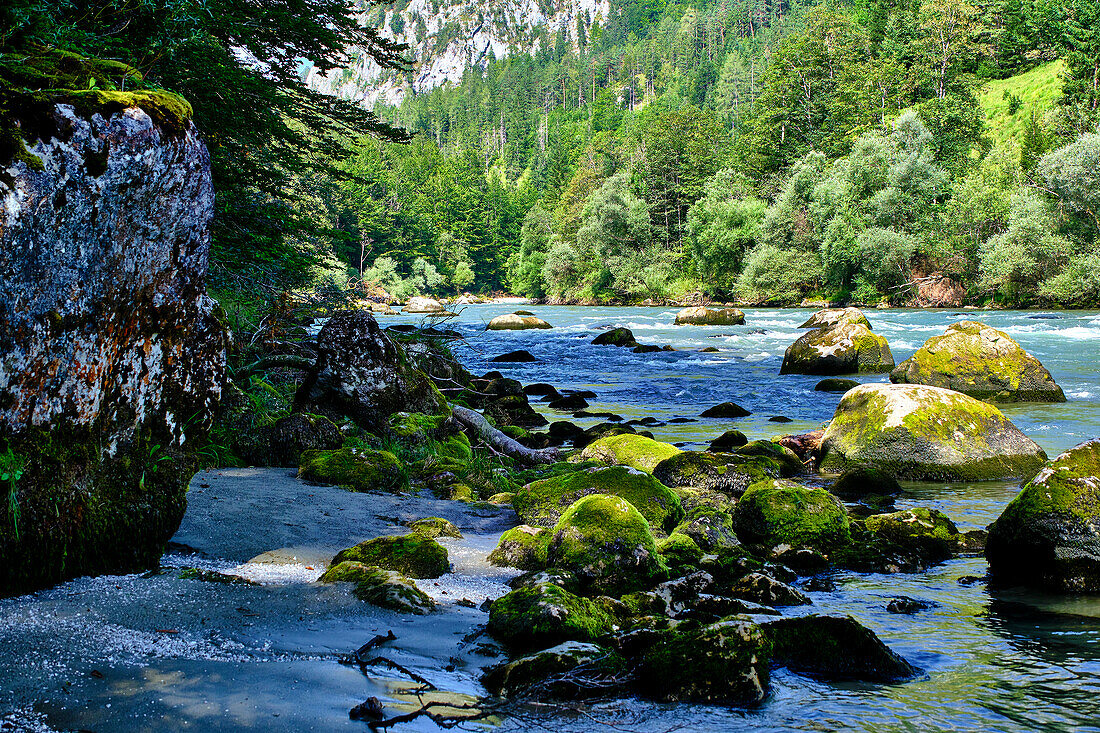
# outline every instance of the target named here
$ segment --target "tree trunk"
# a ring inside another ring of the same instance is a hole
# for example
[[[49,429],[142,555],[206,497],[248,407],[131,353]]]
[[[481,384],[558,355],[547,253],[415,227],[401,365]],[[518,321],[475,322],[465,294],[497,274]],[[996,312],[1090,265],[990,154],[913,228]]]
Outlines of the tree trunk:
[[[523,463],[530,464],[539,464],[556,462],[560,457],[560,452],[555,448],[551,448],[540,450],[531,449],[524,446],[489,424],[482,415],[471,409],[456,405],[452,405],[453,417],[474,433],[492,448]]]

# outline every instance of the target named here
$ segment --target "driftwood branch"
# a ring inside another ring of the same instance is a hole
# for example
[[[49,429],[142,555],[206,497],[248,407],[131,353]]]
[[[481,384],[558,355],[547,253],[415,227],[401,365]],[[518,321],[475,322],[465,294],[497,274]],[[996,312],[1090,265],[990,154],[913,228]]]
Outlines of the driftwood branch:
[[[491,426],[482,415],[471,409],[456,405],[452,405],[453,416],[469,430],[473,431],[479,438],[496,451],[526,464],[539,464],[556,462],[560,457],[560,452],[554,448],[550,448],[538,450],[527,448],[501,431]]]

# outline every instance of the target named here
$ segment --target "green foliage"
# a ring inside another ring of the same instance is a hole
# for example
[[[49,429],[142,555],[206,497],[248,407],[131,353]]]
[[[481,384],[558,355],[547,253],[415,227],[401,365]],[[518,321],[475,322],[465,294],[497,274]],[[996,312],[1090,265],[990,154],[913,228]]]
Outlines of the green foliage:
[[[22,456],[13,452],[12,448],[8,447],[0,456],[0,484],[6,487],[7,498],[6,496],[7,512],[12,524],[14,538],[18,541],[20,536],[19,529],[20,510],[18,482],[22,477],[26,467],[26,461]]]
[[[1047,202],[1038,195],[1025,188],[1014,197],[1006,231],[983,242],[980,253],[981,286],[1001,296],[1010,304],[1027,305],[1033,300],[1039,283],[1055,275],[1071,253],[1070,242],[1054,232],[1054,218]]]

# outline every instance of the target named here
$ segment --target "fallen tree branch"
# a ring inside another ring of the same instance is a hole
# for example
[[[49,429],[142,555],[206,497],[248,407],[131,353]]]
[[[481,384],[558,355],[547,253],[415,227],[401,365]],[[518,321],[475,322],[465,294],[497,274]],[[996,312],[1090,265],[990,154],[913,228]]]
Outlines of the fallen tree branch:
[[[501,431],[491,426],[482,415],[471,409],[457,405],[452,404],[453,417],[474,433],[494,450],[526,464],[540,464],[556,462],[560,457],[560,452],[555,448],[536,450],[524,446]]]

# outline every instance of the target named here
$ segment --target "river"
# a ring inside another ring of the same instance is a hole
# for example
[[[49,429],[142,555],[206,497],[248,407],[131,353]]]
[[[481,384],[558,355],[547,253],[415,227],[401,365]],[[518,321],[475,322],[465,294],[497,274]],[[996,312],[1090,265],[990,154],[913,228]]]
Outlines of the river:
[[[203,471],[192,483],[189,510],[160,574],[78,579],[32,595],[0,600],[0,730],[365,730],[364,724],[348,720],[349,708],[376,694],[395,712],[407,683],[383,673],[366,678],[357,668],[337,664],[337,656],[390,629],[399,637],[382,652],[463,700],[479,694],[478,673],[494,660],[488,639],[475,636],[485,612],[455,602],[464,598],[476,604],[502,593],[514,572],[490,567],[483,559],[514,515],[433,499],[362,495],[302,484],[284,469]],[[851,613],[924,672],[920,679],[897,685],[819,683],[783,670],[774,675],[770,700],[753,711],[620,700],[557,716],[538,712],[492,723],[503,730],[765,731],[1100,730],[1100,597],[1062,597],[988,587],[985,560],[965,557],[916,575],[832,574],[837,590],[810,592],[815,604],[803,612]],[[556,328],[544,331],[484,332],[484,323],[516,306],[470,306],[451,325],[469,337],[455,352],[476,374],[494,368],[525,383],[540,382],[598,393],[589,410],[658,419],[656,438],[696,448],[732,426],[754,438],[815,429],[828,420],[841,396],[813,391],[816,377],[778,375],[784,349],[797,337],[808,310],[749,309],[745,326],[673,326],[674,308],[529,307]],[[874,329],[888,340],[898,363],[956,319],[974,318],[1006,331],[1047,366],[1070,399],[1067,404],[1007,406],[1003,412],[1052,455],[1100,433],[1100,314],[1088,312],[934,311],[868,310]],[[344,590],[313,583],[333,552],[370,536],[399,532],[399,522],[434,515],[449,517],[463,529],[464,540],[446,540],[456,573],[420,584],[441,606],[429,617],[404,617],[352,601]],[[1019,488],[992,481],[975,485],[909,484],[899,506],[935,506],[965,529],[987,526]],[[599,327],[627,325],[641,343],[673,346],[677,351],[639,355],[625,349],[589,345]],[[242,575],[258,585],[223,585],[178,578],[181,567],[199,567]],[[736,421],[698,419],[704,408],[731,399],[754,413]],[[932,602],[934,607],[911,616],[889,614],[884,606],[898,594]],[[528,364],[491,364],[493,355],[525,348],[539,360]],[[413,316],[398,316],[382,323],[415,323]],[[534,404],[552,419],[568,417]],[[407,729],[432,730],[423,720]]]

